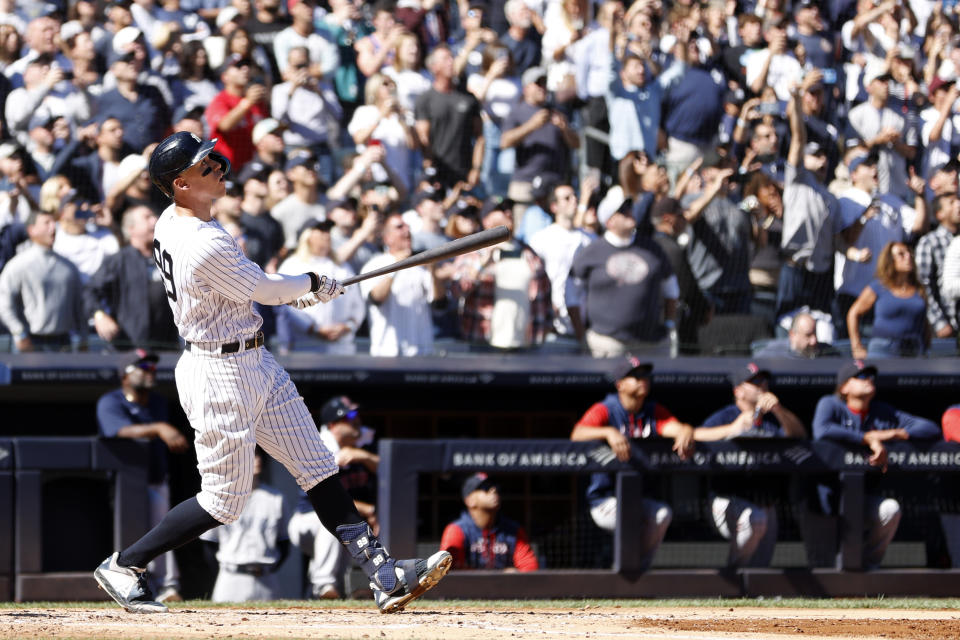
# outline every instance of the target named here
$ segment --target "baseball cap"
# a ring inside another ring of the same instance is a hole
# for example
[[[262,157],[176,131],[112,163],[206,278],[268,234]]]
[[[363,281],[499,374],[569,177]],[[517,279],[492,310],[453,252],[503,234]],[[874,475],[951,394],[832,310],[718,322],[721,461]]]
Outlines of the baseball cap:
[[[138,174],[148,168],[148,161],[140,154],[130,154],[123,158],[117,170],[117,175],[122,178],[136,173]]]
[[[322,220],[310,219],[301,226],[298,232],[298,237],[308,230],[317,230],[329,232],[334,226],[334,222],[329,219]]]
[[[176,123],[187,118],[198,120],[202,119],[204,112],[204,107],[199,105],[194,105],[190,106],[186,105],[180,105],[174,112],[173,118],[172,122]]]
[[[514,201],[508,198],[504,198],[500,196],[493,196],[486,200],[481,211],[481,219],[485,217],[489,214],[495,211],[511,211],[514,205]]]
[[[531,182],[531,195],[534,201],[540,201],[548,198],[555,189],[558,184],[552,179],[546,179],[539,175],[536,175]]]
[[[136,57],[134,52],[122,52],[114,50],[111,50],[108,56],[108,67],[119,61],[128,62],[132,62]]]
[[[479,490],[486,490],[498,486],[488,477],[487,473],[479,472],[468,477],[464,482],[462,488],[462,498],[465,499],[473,492]]]
[[[223,73],[228,69],[232,67],[252,66],[252,63],[250,59],[237,53],[234,53],[227,57],[218,70],[218,75]]]
[[[751,362],[743,366],[738,367],[732,370],[729,377],[732,385],[735,387],[746,382],[750,382],[759,377],[771,378],[770,370],[762,369],[756,364]]]
[[[863,83],[864,87],[869,87],[872,81],[877,80],[888,80],[890,75],[885,64],[873,62],[867,64],[864,72]]]
[[[62,23],[60,30],[60,35],[61,41],[65,42],[75,37],[85,30],[82,24],[76,20],[72,20]]]
[[[46,110],[41,110],[34,113],[30,119],[28,125],[28,131],[38,127],[47,128],[54,123],[58,116],[55,115]]]
[[[863,154],[857,155],[849,160],[848,165],[849,172],[852,174],[856,168],[863,164],[867,164],[869,166],[876,166],[878,162],[878,158],[876,154],[870,153],[865,153]]]
[[[0,158],[8,158],[12,156],[17,152],[18,148],[17,144],[13,142],[3,142],[0,146]]]
[[[608,191],[597,207],[597,217],[602,227],[606,227],[607,223],[615,213],[621,210],[628,200],[620,186],[613,186]]]
[[[320,417],[322,424],[329,425],[343,420],[352,421],[357,417],[359,407],[346,396],[337,396],[327,401],[320,410]]]
[[[668,214],[682,214],[684,209],[681,203],[676,198],[668,197],[664,197],[657,201],[653,206],[650,214],[652,219],[656,219]]]
[[[541,80],[546,79],[547,75],[546,70],[540,67],[531,67],[522,74],[522,86],[539,82]]]
[[[902,42],[896,49],[896,57],[900,59],[909,60],[913,60],[916,56],[916,50],[911,46]]]
[[[316,162],[316,158],[312,153],[305,151],[297,152],[290,155],[285,164],[284,169],[285,171],[289,171],[298,166],[306,166],[311,169],[313,169]]]
[[[804,150],[804,155],[825,155],[826,151],[818,142],[814,141],[810,141],[805,145]]]
[[[653,363],[647,362],[643,362],[634,356],[626,356],[617,366],[613,371],[614,379],[619,380],[626,377],[643,378],[650,377],[654,367]]]
[[[932,96],[935,92],[941,88],[945,87],[949,87],[949,83],[939,76],[935,76],[931,81],[928,86],[928,95]]]
[[[217,15],[216,22],[217,29],[222,29],[223,26],[240,16],[239,10],[232,6],[227,6],[222,8]]]
[[[254,145],[258,144],[265,136],[271,133],[282,131],[285,128],[283,124],[274,118],[266,118],[261,120],[253,127],[252,134],[252,141]]]
[[[838,387],[843,384],[849,379],[863,375],[870,375],[875,376],[879,373],[877,366],[871,363],[866,363],[860,360],[856,360],[841,367],[837,374],[836,382]]]
[[[121,29],[113,36],[112,43],[112,47],[115,52],[120,53],[125,52],[125,48],[143,36],[143,32],[138,28],[134,26],[128,26]]]
[[[442,194],[432,188],[430,189],[421,189],[414,193],[410,202],[412,208],[416,208],[423,202],[428,200],[436,202],[442,202],[443,200]]]
[[[138,368],[150,371],[155,371],[159,358],[156,354],[150,353],[143,349],[136,349],[133,354],[132,358],[127,360],[120,369],[120,373],[121,377],[131,373]]]

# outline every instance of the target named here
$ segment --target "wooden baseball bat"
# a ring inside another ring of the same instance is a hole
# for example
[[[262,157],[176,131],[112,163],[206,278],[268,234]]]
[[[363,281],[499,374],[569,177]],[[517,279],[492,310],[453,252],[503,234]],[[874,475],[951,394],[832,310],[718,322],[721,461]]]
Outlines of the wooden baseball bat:
[[[395,272],[403,269],[435,262],[497,244],[509,238],[511,232],[504,226],[499,226],[463,237],[411,256],[390,265],[344,279],[340,284],[346,286],[371,278]]]

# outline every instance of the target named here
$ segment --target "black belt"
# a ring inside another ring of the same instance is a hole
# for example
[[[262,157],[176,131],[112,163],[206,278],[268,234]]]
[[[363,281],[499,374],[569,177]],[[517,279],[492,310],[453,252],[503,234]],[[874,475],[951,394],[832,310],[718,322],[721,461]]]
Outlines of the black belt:
[[[196,348],[214,353],[227,354],[239,352],[241,343],[237,341],[229,343],[222,343],[219,348],[205,349],[202,345],[187,341],[185,345],[189,348],[198,347]],[[264,344],[264,335],[261,330],[253,337],[243,341],[243,346],[245,351],[257,348]]]
[[[236,565],[224,564],[220,567],[229,572],[250,575],[257,577],[261,577],[272,572],[274,565],[255,563]]]

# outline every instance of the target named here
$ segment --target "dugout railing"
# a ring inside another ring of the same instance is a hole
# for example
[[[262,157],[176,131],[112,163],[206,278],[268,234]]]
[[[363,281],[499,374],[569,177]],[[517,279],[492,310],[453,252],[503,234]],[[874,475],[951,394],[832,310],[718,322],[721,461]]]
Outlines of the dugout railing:
[[[603,471],[615,474],[618,498],[618,525],[613,538],[613,563],[611,569],[547,569],[530,573],[508,573],[488,571],[454,571],[433,597],[467,598],[496,596],[510,598],[611,597],[866,596],[960,596],[960,570],[923,568],[862,570],[865,480],[880,471],[869,465],[867,447],[844,447],[833,443],[766,439],[698,443],[693,459],[684,462],[670,450],[670,440],[633,442],[633,457],[628,463],[618,462],[604,443],[575,443],[565,440],[453,440],[435,441],[388,439],[381,441],[378,507],[381,535],[392,554],[402,557],[417,553],[417,487],[420,474],[463,474],[482,470],[498,477],[507,474],[586,474]],[[630,498],[643,495],[643,475],[651,474],[774,474],[836,478],[842,493],[836,518],[816,518],[804,533],[808,547],[833,543],[828,539],[835,535],[837,563],[835,567],[742,569],[654,569],[642,574],[638,569],[641,561],[630,541],[630,532],[639,530],[639,501]],[[889,470],[891,474],[960,473],[960,443],[933,442],[929,443],[890,443]],[[953,529],[956,517],[944,518],[944,526]]]

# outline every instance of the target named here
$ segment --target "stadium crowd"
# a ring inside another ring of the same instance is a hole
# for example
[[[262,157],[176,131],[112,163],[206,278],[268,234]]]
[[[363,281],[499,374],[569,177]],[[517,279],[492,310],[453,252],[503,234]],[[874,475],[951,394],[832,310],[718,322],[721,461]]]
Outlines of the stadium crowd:
[[[953,0],[872,0],[637,0],[628,6],[618,0],[401,0],[397,1],[317,0],[0,0],[0,316],[12,350],[179,348],[162,287],[164,265],[153,261],[152,226],[167,203],[148,178],[147,159],[161,137],[178,129],[213,138],[233,167],[227,195],[216,203],[216,217],[266,272],[317,270],[343,278],[487,227],[507,225],[514,239],[498,247],[365,283],[336,304],[301,310],[264,308],[265,330],[279,351],[300,350],[392,356],[463,350],[508,352],[548,348],[599,355],[751,352],[801,357],[835,354],[877,357],[955,354],[960,292],[960,205],[958,185],[960,34]]]

